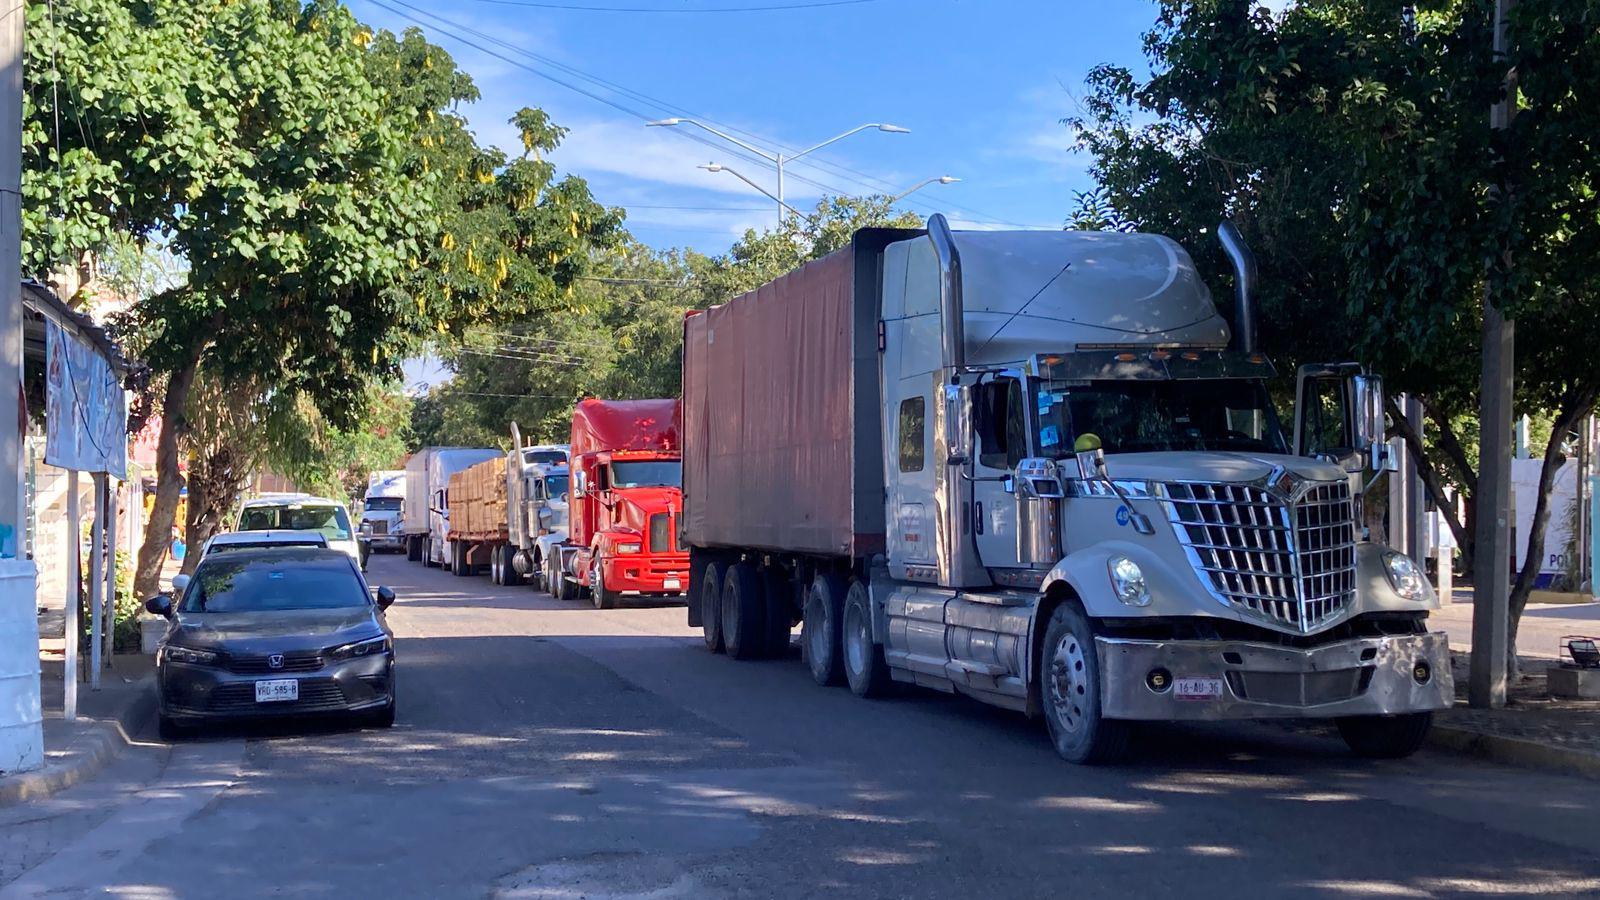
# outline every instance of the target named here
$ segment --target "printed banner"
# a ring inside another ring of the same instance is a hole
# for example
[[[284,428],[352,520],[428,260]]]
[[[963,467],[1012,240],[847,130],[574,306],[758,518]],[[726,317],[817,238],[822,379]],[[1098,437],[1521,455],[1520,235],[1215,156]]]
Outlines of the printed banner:
[[[125,480],[127,473],[127,405],[125,392],[108,363],[93,346],[70,335],[55,323],[46,320],[46,464],[86,472],[105,472],[120,480]]]

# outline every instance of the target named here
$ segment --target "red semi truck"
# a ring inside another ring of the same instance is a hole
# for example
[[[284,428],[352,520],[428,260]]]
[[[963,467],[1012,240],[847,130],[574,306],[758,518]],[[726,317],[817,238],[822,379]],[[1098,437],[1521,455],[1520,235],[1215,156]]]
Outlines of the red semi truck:
[[[590,398],[579,402],[573,416],[570,465],[573,476],[568,543],[561,548],[561,577],[548,589],[557,599],[574,599],[586,588],[596,608],[609,609],[623,596],[681,596],[688,584],[688,553],[678,545],[677,529],[682,506],[678,400],[668,399],[609,401]]]

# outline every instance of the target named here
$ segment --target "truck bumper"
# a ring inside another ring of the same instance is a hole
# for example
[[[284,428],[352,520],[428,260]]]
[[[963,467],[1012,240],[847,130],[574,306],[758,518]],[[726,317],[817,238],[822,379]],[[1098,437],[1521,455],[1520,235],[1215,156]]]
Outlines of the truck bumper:
[[[609,590],[624,594],[644,594],[677,595],[687,590],[689,565],[687,555],[659,555],[629,554],[603,560],[605,584]]]
[[[1267,718],[1324,718],[1400,714],[1448,708],[1455,700],[1447,638],[1443,632],[1409,636],[1357,638],[1308,649],[1238,641],[1096,639],[1102,682],[1102,711],[1106,718],[1144,720],[1213,720]]]

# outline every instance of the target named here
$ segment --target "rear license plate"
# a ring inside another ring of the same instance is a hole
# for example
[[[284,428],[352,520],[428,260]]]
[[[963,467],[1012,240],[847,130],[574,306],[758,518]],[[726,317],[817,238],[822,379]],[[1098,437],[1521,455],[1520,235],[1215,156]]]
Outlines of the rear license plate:
[[[268,680],[255,682],[255,691],[256,701],[260,703],[294,701],[298,700],[298,681],[294,679],[285,679],[281,680]]]
[[[1175,680],[1174,689],[1175,697],[1180,700],[1209,700],[1220,699],[1223,695],[1223,679],[1216,677],[1180,677]]]
[[[681,590],[681,580],[678,578],[665,578],[663,584],[663,588],[666,590]]]

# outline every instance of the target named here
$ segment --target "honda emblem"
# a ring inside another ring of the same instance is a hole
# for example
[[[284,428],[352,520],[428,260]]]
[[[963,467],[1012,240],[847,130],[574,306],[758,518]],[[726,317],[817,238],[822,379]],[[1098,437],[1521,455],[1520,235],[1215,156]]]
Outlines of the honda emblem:
[[[283,654],[270,654],[267,658],[268,666],[273,669],[281,669],[284,664],[284,658]]]

